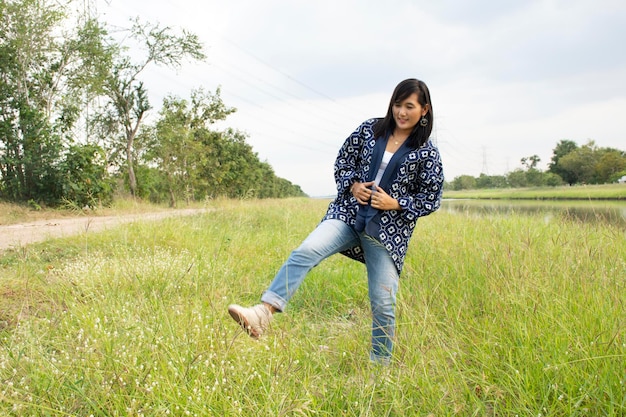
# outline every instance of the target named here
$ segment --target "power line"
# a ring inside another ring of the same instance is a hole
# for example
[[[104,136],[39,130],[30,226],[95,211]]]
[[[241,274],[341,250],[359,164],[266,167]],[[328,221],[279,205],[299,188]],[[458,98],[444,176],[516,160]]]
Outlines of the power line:
[[[248,66],[233,63],[234,55],[230,55],[229,58],[213,64],[212,66],[236,81],[236,85],[219,83],[222,91],[240,102],[261,110],[268,117],[260,117],[254,112],[245,115],[248,119],[252,119],[256,122],[251,124],[254,133],[264,137],[273,137],[262,133],[262,128],[289,133],[286,140],[281,138],[281,143],[311,151],[327,153],[330,146],[335,152],[339,145],[320,139],[330,133],[342,142],[352,131],[339,130],[339,126],[336,121],[338,114],[349,114],[353,116],[345,116],[344,120],[356,117],[354,108],[344,106],[335,99],[287,73],[220,34],[216,34],[216,40],[233,47],[252,63]],[[296,132],[281,121],[275,121],[276,117],[281,117],[270,110],[265,102],[251,97],[245,97],[237,93],[237,88],[232,87],[243,84],[250,86],[265,96],[281,102],[288,102],[286,98],[294,98],[289,118],[304,127]],[[279,86],[269,78],[262,75],[268,72],[260,69],[267,68],[281,78],[296,86],[293,91]],[[187,89],[193,88],[189,78],[183,79],[163,73],[159,74],[168,78],[168,85],[176,84]],[[303,89],[311,93],[323,101],[312,100],[297,92]],[[122,9],[116,8],[123,16],[127,11],[136,12],[126,3]],[[358,123],[371,116],[358,115]],[[252,74],[251,72],[255,67],[259,70]],[[327,134],[320,135],[320,131]],[[257,80],[252,83],[250,79]],[[246,106],[242,106],[244,111]]]
[[[316,90],[304,83],[281,70],[268,63],[245,49],[240,46],[231,40],[220,35],[218,35],[220,39],[224,40],[254,59],[269,68],[270,68],[280,74],[292,81],[317,95],[326,99],[336,104],[341,105],[335,99],[323,93]]]

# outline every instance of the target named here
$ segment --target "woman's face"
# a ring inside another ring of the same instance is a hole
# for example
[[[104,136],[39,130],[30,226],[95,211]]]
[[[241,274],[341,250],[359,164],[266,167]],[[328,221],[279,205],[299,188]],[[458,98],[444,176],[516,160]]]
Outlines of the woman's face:
[[[418,101],[417,93],[413,93],[404,100],[393,103],[392,110],[393,116],[396,124],[396,128],[406,133],[410,133],[414,127],[419,121],[422,116],[426,115],[429,106],[422,106]]]

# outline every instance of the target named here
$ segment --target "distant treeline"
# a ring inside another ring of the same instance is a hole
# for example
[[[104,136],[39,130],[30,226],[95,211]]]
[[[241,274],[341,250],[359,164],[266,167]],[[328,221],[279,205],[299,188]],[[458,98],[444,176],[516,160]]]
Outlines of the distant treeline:
[[[108,204],[116,192],[174,205],[181,200],[201,200],[209,197],[284,197],[305,195],[300,187],[276,176],[271,166],[260,160],[249,144],[244,133],[231,129],[217,130],[213,125],[235,111],[222,102],[219,88],[213,94],[198,86],[188,99],[172,96],[165,98],[155,123],[146,125],[146,117],[153,108],[148,99],[148,86],[142,80],[143,71],[149,66],[180,67],[185,60],[205,60],[203,48],[196,35],[183,30],[179,33],[157,24],[131,20],[127,29],[111,31],[90,13],[84,2],[58,2],[50,0],[9,0],[0,2],[0,199],[12,202],[29,202],[33,205],[75,205],[80,207]]]
[[[536,155],[522,158],[521,162],[524,168],[517,169],[505,175],[493,175],[481,174],[477,177],[466,175],[461,175],[446,183],[446,190],[459,190],[497,188],[514,188],[569,185],[590,184],[605,184],[618,182],[626,177],[626,152],[618,149],[598,147],[593,140],[580,147],[572,140],[561,140],[554,149],[552,158],[547,171],[542,171],[536,168],[541,159]]]

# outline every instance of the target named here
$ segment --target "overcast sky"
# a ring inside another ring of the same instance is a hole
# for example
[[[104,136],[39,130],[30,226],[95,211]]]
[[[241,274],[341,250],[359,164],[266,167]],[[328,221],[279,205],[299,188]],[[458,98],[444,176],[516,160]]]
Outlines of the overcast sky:
[[[447,181],[461,175],[501,175],[520,167],[520,158],[536,154],[541,158],[540,169],[546,169],[558,140],[567,139],[582,145],[593,139],[598,146],[626,150],[626,4],[625,0],[538,0],[534,1],[454,0],[306,0],[110,0],[97,3],[97,14],[115,27],[128,27],[130,17],[196,33],[205,46],[206,62],[185,64],[180,70],[150,67],[143,75],[153,105],[152,118],[157,117],[163,96],[170,93],[187,99],[192,89],[200,87],[212,91],[221,86],[224,103],[238,109],[225,123],[248,134],[247,140],[262,161],[267,161],[279,176],[299,185],[310,196],[334,195],[333,165],[338,149],[348,135],[366,118],[384,116],[394,86],[405,78],[420,78],[428,84],[432,97],[435,122],[433,137],[441,152]]]

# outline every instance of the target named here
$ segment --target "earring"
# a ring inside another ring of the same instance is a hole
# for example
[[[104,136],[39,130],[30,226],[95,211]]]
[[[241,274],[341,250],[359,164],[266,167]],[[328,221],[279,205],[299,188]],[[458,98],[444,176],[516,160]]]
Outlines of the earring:
[[[419,125],[422,127],[424,127],[428,126],[429,120],[424,116],[423,115],[419,122]]]

